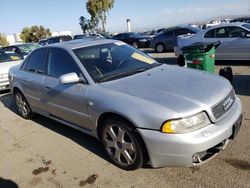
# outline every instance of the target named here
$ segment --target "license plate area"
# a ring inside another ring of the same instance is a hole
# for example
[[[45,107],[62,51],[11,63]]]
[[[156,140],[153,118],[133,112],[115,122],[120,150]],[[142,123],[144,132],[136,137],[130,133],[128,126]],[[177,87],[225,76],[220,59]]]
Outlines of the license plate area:
[[[241,114],[237,121],[234,123],[233,128],[233,129],[232,133],[233,132],[231,139],[235,139],[235,138],[239,131],[242,123],[242,114]]]

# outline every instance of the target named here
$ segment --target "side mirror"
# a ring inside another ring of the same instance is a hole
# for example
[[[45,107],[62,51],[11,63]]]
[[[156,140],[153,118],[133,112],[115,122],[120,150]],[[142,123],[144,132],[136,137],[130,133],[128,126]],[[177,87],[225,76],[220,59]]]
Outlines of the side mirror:
[[[79,78],[77,74],[73,72],[72,73],[68,73],[63,75],[59,77],[59,80],[60,84],[69,84],[83,82],[83,79]]]

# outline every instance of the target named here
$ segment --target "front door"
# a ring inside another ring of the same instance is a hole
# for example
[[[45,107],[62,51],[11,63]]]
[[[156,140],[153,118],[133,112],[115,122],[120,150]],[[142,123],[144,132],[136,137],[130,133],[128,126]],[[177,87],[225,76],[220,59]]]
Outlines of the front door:
[[[75,72],[79,77],[83,76],[78,66],[68,52],[62,49],[58,48],[51,48],[48,55],[48,67],[47,74],[44,79],[42,84],[44,92],[46,93],[46,97],[45,102],[47,106],[49,114],[53,117],[66,121],[75,125],[81,126],[87,128],[89,123],[88,121],[87,98],[86,99],[87,93],[88,85],[82,83],[70,84],[60,84],[59,77],[64,74]]]

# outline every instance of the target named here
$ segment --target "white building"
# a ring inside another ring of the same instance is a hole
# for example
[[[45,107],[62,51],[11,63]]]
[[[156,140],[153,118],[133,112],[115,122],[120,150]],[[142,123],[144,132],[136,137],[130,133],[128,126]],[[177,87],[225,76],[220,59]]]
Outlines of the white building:
[[[22,39],[20,38],[20,34],[22,33],[15,33],[12,35],[8,35],[6,36],[7,38],[8,43],[11,45],[18,43],[23,43]],[[52,36],[68,35],[72,36],[72,32],[70,31],[59,31],[57,32],[52,32]]]

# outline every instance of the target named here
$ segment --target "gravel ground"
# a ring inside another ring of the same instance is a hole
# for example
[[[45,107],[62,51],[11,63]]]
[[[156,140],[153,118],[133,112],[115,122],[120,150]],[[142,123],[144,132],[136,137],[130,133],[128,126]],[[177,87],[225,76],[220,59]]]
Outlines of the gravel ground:
[[[242,127],[236,139],[227,146],[226,150],[222,151],[216,158],[201,166],[189,168],[162,168],[154,169],[147,167],[134,171],[124,171],[111,164],[97,140],[91,137],[47,118],[41,116],[37,116],[32,120],[24,120],[18,115],[17,110],[11,96],[8,92],[0,92],[0,188],[17,187],[25,188],[34,187],[95,187],[203,187],[250,187],[250,141],[248,140],[250,133],[250,65],[237,66],[236,63],[232,67],[235,75],[233,85],[238,95],[242,100],[244,117]],[[161,54],[151,54],[159,61],[171,64],[175,64],[175,58],[173,53],[165,53]],[[217,72],[224,65],[220,65],[215,67]],[[144,51],[152,53],[152,51],[143,49]]]

